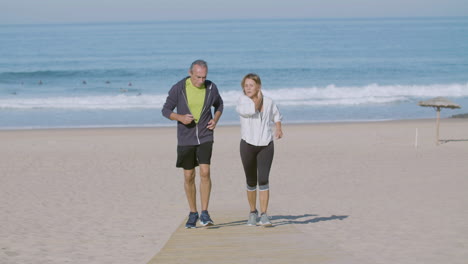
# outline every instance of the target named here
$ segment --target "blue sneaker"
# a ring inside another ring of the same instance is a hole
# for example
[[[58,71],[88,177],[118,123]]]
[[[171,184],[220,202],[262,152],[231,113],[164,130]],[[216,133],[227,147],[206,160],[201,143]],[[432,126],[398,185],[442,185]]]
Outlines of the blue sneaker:
[[[203,226],[210,226],[214,225],[214,224],[208,212],[209,211],[203,210],[205,211],[202,211],[200,218],[200,224]]]
[[[196,228],[196,223],[199,217],[198,212],[190,212],[188,219],[186,223],[185,228]]]

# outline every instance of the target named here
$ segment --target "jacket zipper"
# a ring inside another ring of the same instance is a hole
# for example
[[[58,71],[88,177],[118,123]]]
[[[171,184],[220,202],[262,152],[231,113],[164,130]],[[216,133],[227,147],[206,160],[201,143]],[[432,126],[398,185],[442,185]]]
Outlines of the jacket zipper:
[[[209,92],[207,97],[206,98],[205,102],[200,115],[200,120],[202,116],[204,111],[205,111],[207,102],[211,94],[211,91],[212,83],[209,88]],[[198,123],[196,123],[196,137],[198,144],[200,144],[199,133]],[[190,112],[190,108],[189,108],[187,98],[183,90],[182,89],[182,93],[184,97],[184,99],[186,103],[187,107],[189,110],[190,114],[193,114]]]
[[[211,91],[212,83],[209,88],[209,92],[207,97],[206,98],[205,102],[200,115],[200,119],[201,119],[206,108],[207,102],[211,94]],[[198,143],[199,144],[200,144],[199,133],[198,123],[196,123],[196,135]],[[188,106],[188,101],[187,104]]]
[[[207,97],[206,98],[205,103],[204,101],[204,105],[201,112],[200,119],[201,117],[202,116],[204,111],[205,111],[207,103],[206,103],[208,100],[211,94],[211,91],[212,83],[209,88],[209,92]]]

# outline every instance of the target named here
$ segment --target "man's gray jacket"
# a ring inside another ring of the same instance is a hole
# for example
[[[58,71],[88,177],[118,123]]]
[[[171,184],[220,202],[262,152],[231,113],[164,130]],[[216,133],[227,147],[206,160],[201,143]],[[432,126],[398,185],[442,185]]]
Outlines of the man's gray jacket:
[[[214,118],[210,107],[214,108],[214,112],[218,111],[223,112],[223,102],[216,85],[212,82],[206,79],[205,84],[206,90],[204,104],[198,124],[193,121],[190,124],[186,125],[178,121],[177,128],[177,137],[179,146],[188,146],[199,145],[206,142],[214,141],[214,131],[207,128],[209,121]],[[188,77],[185,77],[171,88],[165,103],[162,109],[162,113],[166,118],[170,118],[170,114],[177,108],[177,114],[183,115],[187,114],[191,114],[188,104],[186,89],[185,84]]]

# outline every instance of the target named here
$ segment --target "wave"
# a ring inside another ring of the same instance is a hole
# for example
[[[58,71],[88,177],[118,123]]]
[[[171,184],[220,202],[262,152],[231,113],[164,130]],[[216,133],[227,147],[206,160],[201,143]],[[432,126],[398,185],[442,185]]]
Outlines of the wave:
[[[116,76],[123,77],[134,76],[139,71],[135,70],[115,69],[91,69],[86,70],[49,70],[35,71],[13,72],[0,72],[0,79],[8,80],[39,79],[67,78],[77,77],[96,78],[107,78],[110,76]]]
[[[426,98],[441,96],[456,98],[468,97],[468,83],[464,84],[445,84],[423,85],[384,85],[372,84],[364,86],[355,86],[339,87],[331,84],[325,87],[297,88],[263,89],[265,95],[272,98],[280,106],[322,106],[326,105],[343,106],[374,104],[388,104],[420,100]],[[17,95],[12,95],[0,99],[0,109],[39,109],[43,108],[62,109],[161,109],[168,94],[145,94],[133,95],[121,94],[117,95],[83,96],[65,97],[67,96],[24,98]],[[241,90],[221,92],[226,107],[233,107],[241,94]]]
[[[46,70],[44,71],[18,72],[5,72],[0,74],[0,78],[11,79],[23,79],[36,78],[34,79],[61,78],[72,77],[87,76],[94,77],[110,75],[112,76],[116,75],[119,76],[124,75],[128,75],[129,73],[123,70]]]
[[[161,108],[166,98],[166,95],[126,95],[121,94],[113,96],[94,96],[72,97],[56,97],[34,98],[16,98],[0,99],[0,109],[100,109],[104,110],[119,109],[154,109]]]
[[[384,104],[411,101],[416,99],[440,96],[451,97],[468,97],[468,83],[464,84],[445,84],[423,85],[384,85],[372,84],[364,86],[350,86],[340,87],[333,85],[329,85],[325,87],[297,88],[292,88],[272,90],[264,89],[264,94],[272,98],[278,105],[291,106],[311,106],[315,105],[319,106],[328,105],[351,105],[374,104]],[[226,105],[235,105],[239,92],[229,92],[223,97]]]

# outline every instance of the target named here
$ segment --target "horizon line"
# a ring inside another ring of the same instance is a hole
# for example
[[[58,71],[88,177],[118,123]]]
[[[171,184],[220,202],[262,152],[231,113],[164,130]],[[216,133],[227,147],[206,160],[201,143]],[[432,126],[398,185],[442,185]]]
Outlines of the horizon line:
[[[302,21],[306,20],[315,21],[348,21],[357,20],[355,21],[364,20],[410,20],[417,19],[415,20],[434,19],[455,19],[468,18],[468,16],[461,16],[457,15],[453,16],[448,15],[442,16],[428,16],[422,15],[420,16],[416,15],[414,16],[384,16],[380,17],[374,16],[348,17],[302,17],[290,18],[284,17],[274,18],[226,18],[204,19],[178,19],[144,20],[131,20],[119,21],[115,20],[101,21],[92,21],[48,22],[40,22],[36,23],[32,22],[20,23],[0,23],[0,26],[26,26],[69,25],[94,25],[117,24],[141,24],[164,23],[188,23],[186,22],[195,23],[220,22],[231,22],[238,21],[242,22],[255,21]]]

